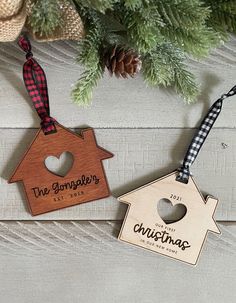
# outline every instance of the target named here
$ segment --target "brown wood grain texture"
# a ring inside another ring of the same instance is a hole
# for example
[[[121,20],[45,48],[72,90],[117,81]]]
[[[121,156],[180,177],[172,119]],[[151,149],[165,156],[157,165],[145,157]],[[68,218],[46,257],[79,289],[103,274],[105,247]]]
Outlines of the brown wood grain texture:
[[[21,181],[23,182],[30,210],[32,215],[36,215],[73,205],[103,198],[108,197],[110,193],[102,162],[104,160],[113,156],[112,154],[99,146],[98,147],[93,129],[86,129],[79,135],[69,130],[56,123],[57,132],[46,136],[40,128],[33,141],[20,162],[15,171],[9,180],[9,183]],[[53,156],[59,158],[63,152],[70,152],[73,156],[73,163],[71,168],[65,176],[58,175],[48,169],[45,164],[45,159],[49,156]]]

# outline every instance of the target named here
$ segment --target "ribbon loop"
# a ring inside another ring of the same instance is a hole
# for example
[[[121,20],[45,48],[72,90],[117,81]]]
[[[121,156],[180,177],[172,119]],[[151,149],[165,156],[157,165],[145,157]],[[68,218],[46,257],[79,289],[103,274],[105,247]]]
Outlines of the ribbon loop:
[[[191,174],[190,170],[190,166],[192,165],[196,158],[203,144],[215,122],[221,111],[223,103],[223,100],[236,94],[236,85],[227,93],[222,95],[211,107],[206,115],[202,121],[200,126],[196,134],[193,138],[190,144],[184,159],[182,166],[178,169],[179,173],[176,179],[178,181],[187,184],[189,179],[189,177]]]
[[[56,132],[55,124],[56,120],[50,116],[49,101],[48,93],[46,76],[42,68],[38,63],[33,57],[31,50],[31,45],[29,40],[25,37],[21,36],[18,42],[19,46],[26,52],[26,60],[28,60],[24,63],[23,70],[23,76],[25,85],[31,99],[33,103],[34,107],[38,114],[41,120],[41,126],[43,131],[45,135],[50,134]]]
[[[18,45],[22,48],[22,50],[26,52],[26,54],[31,52],[31,45],[29,40],[26,36],[22,35],[22,37],[21,35],[18,41]]]

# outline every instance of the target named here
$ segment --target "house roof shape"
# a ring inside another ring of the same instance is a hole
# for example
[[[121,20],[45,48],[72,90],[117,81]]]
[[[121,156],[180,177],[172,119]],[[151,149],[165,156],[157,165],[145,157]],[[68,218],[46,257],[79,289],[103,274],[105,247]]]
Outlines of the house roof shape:
[[[113,156],[113,154],[104,149],[97,144],[93,129],[83,129],[80,135],[75,133],[59,124],[55,124],[57,132],[47,135],[40,129],[36,134],[30,146],[23,156],[17,167],[8,182],[11,183],[21,181],[23,185],[32,215],[36,215],[74,205],[108,197],[110,195],[110,191],[102,161]],[[50,155],[59,159],[64,152],[69,152],[73,157],[73,161],[65,174],[61,175],[46,165],[45,161]]]
[[[205,199],[199,190],[193,178],[190,176],[188,184],[183,183],[176,181],[177,170],[165,176],[118,197],[119,201],[128,204],[128,208],[119,235],[119,239],[130,244],[147,249],[192,265],[196,265],[208,232],[209,231],[219,234],[220,232],[213,217],[218,201],[218,200],[210,196]],[[162,199],[168,199],[174,205],[179,204],[183,204],[187,207],[187,212],[180,220],[173,222],[165,222],[162,218],[158,211],[157,204]]]
[[[93,157],[97,157],[96,158],[101,161],[113,157],[113,154],[98,145],[95,136],[94,132],[92,128],[88,128],[81,131],[81,134],[78,134],[66,128],[58,123],[56,123],[57,132],[47,135],[44,134],[42,129],[39,129],[34,138],[32,142],[27,150],[24,154],[21,160],[10,178],[8,182],[11,183],[23,180],[25,178],[31,177],[28,172],[28,166],[32,163],[31,168],[37,166],[37,161],[45,160],[45,157],[52,155],[57,157],[57,158],[61,155],[62,151],[70,151],[74,157],[79,149],[81,154],[82,149],[86,154],[91,152]],[[31,169],[32,174],[35,169]]]
[[[189,181],[187,185],[183,183],[176,181],[177,171],[171,173],[146,184],[129,192],[118,197],[118,201],[125,203],[130,205],[140,203],[149,203],[153,201],[156,205],[159,196],[159,199],[166,198],[170,199],[173,205],[180,203],[178,200],[176,201],[170,198],[171,193],[177,193],[185,200],[183,204],[187,207],[187,212],[191,211],[194,214],[196,214],[198,208],[205,210],[206,218],[208,215],[208,230],[216,233],[220,233],[220,232],[213,217],[217,206],[218,200],[211,196],[207,196],[206,199],[203,196],[192,176],[189,177]],[[187,194],[187,200],[185,198]],[[177,196],[178,194],[174,194]]]

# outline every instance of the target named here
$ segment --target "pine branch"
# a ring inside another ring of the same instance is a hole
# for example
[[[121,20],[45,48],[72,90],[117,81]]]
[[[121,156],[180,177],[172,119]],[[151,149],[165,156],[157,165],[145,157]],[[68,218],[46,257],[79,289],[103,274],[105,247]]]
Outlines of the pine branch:
[[[220,42],[228,29],[233,29],[236,21],[233,0],[222,0],[216,1],[208,0],[106,0],[74,0],[86,30],[86,37],[80,42],[80,53],[78,61],[84,65],[86,69],[73,92],[74,99],[81,104],[88,104],[92,89],[102,75],[104,70],[102,59],[105,50],[112,45],[122,45],[122,47],[132,48],[141,54],[143,59],[143,74],[145,81],[151,85],[173,86],[177,92],[189,102],[195,99],[198,89],[193,76],[186,68],[184,62],[187,53],[196,57],[206,56],[210,50]]]
[[[144,5],[145,1],[144,0],[141,7],[134,11],[125,7],[123,3],[119,5],[115,6],[116,15],[117,15],[121,23],[126,27],[127,31],[127,40],[129,41],[130,45],[135,47],[140,53],[144,53],[154,48],[158,42],[162,41],[163,39],[159,29],[163,24],[159,14],[156,8],[155,4],[151,5]]]
[[[181,62],[178,67],[175,69],[174,76],[174,80],[173,85],[177,93],[184,98],[187,103],[190,103],[196,100],[196,98],[199,92],[199,88],[195,81],[195,79],[194,75],[185,69],[185,65]]]
[[[112,9],[114,3],[118,1],[116,0],[75,0],[78,4],[91,9],[94,10],[96,10],[102,13],[105,13],[106,10],[111,9]]]
[[[143,3],[143,1],[141,0],[124,0],[124,4],[126,8],[131,10],[135,10],[141,7]]]
[[[211,13],[209,19],[207,20],[207,24],[212,27],[218,32],[223,35],[222,36],[225,40],[228,36],[227,33],[228,32],[236,33],[236,4],[235,0],[220,0],[216,1],[210,0],[205,0],[205,5],[207,5],[211,7]]]
[[[188,102],[192,102],[197,97],[198,89],[194,80],[194,76],[189,72],[185,68],[183,61],[185,57],[182,51],[176,48],[169,43],[164,43],[157,46],[155,51],[144,56],[143,61],[143,67],[142,69],[144,78],[147,84],[154,86],[162,85],[165,87],[170,86],[174,86],[176,91]]]
[[[210,9],[207,7],[202,5],[202,1],[196,0],[163,0],[155,1],[157,9],[166,27],[184,28],[191,30],[196,29],[201,26],[205,23],[206,18],[208,18],[210,14]]]
[[[76,84],[76,85],[72,92],[72,97],[75,103],[86,106],[90,104],[94,87],[97,85],[98,80],[102,77],[104,70],[100,65],[97,65],[97,67],[93,69],[89,69],[84,72],[81,77]]]
[[[86,35],[79,44],[79,55],[77,59],[78,62],[85,66],[86,69],[81,76],[72,92],[72,97],[75,103],[82,105],[88,105],[91,101],[92,96],[92,92],[98,81],[102,77],[104,70],[104,65],[101,60],[101,56],[100,54],[103,44],[105,34],[105,30],[103,25],[100,19],[100,16],[97,11],[91,10],[84,6],[80,6],[76,5],[83,20],[87,30]]]
[[[201,1],[195,0],[190,1],[188,0],[159,0],[157,3],[157,9],[165,25],[160,30],[161,34],[165,37],[165,40],[170,42],[187,53],[199,58],[208,55],[210,49],[217,46],[220,41],[220,36],[216,32],[206,25],[206,19],[210,16],[210,11],[208,7],[203,6]]]
[[[40,36],[45,35],[47,36],[53,33],[53,32],[58,26],[62,26],[61,13],[60,7],[58,1],[54,0],[49,0],[45,1],[37,0],[33,5],[31,14],[28,18],[29,23],[33,30],[33,32],[39,34]]]
[[[93,29],[90,29],[84,39],[83,38],[79,44],[79,55],[77,59],[77,61],[83,65],[87,68],[94,68],[99,64],[100,58],[99,49],[101,45],[101,39],[100,32],[98,28],[94,27]]]
[[[200,58],[209,55],[210,50],[215,47],[220,43],[220,36],[216,32],[211,29],[202,26],[195,30],[189,30],[185,28],[183,29],[180,28],[176,29],[174,27],[164,28],[161,31],[163,35],[172,43],[178,48],[182,49],[185,52],[197,58]]]

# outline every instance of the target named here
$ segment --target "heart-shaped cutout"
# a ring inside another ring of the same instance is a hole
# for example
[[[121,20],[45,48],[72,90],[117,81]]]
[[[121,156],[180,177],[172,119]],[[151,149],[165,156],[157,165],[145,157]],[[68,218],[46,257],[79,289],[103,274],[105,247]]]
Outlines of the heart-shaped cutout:
[[[54,156],[48,156],[45,160],[44,162],[47,169],[52,173],[56,175],[61,177],[65,177],[71,169],[74,161],[73,153],[72,155],[70,152],[66,151],[67,152],[63,152],[58,158]]]
[[[186,215],[187,211],[187,209],[185,205],[180,203],[173,205],[169,199],[164,198],[160,200],[159,201],[157,205],[157,210],[159,215],[163,221],[167,224],[175,223],[175,222],[179,221]]]

